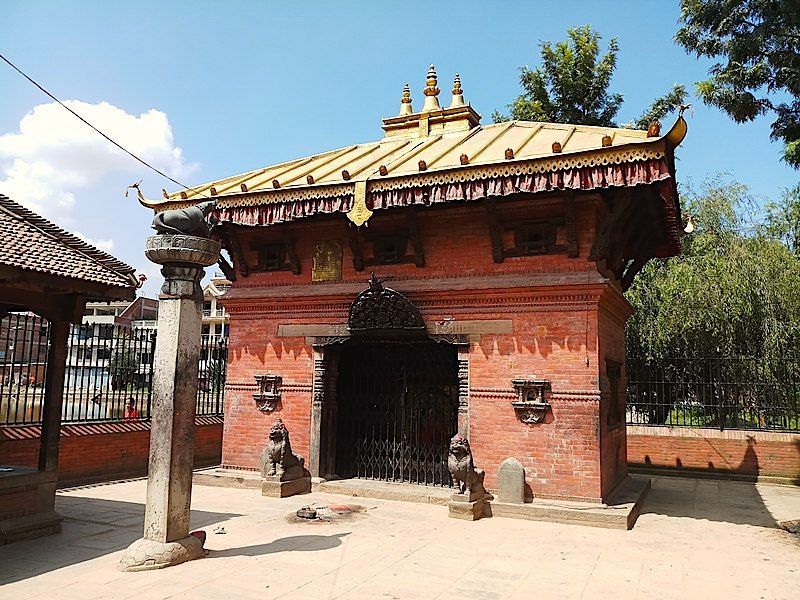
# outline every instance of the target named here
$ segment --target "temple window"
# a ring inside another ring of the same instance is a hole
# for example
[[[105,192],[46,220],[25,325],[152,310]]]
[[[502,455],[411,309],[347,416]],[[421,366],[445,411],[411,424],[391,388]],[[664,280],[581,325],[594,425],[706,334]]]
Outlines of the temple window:
[[[286,269],[286,248],[284,244],[279,243],[277,244],[269,244],[259,247],[258,252],[260,269],[264,271],[277,271]]]
[[[519,256],[525,256],[543,254],[554,251],[555,242],[555,227],[549,223],[528,223],[520,226],[514,229],[514,236],[515,246],[513,254]]]
[[[373,240],[373,253],[376,264],[396,264],[406,261],[406,255],[408,244],[408,237],[401,234],[388,235],[376,236]]]

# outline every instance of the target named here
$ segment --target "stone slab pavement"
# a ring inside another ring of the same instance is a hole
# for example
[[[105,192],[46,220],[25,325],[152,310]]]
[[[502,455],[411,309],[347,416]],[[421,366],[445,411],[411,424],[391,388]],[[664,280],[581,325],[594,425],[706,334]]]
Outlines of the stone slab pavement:
[[[142,534],[146,481],[138,480],[63,490],[57,495],[57,508],[65,517],[62,534],[0,547],[0,599],[114,599],[215,598],[386,600],[427,599],[646,599],[723,598],[800,600],[800,537],[776,528],[777,521],[800,518],[800,488],[789,486],[657,477],[635,529],[626,531],[500,518],[468,522],[447,518],[447,507],[317,493],[282,499],[261,497],[259,490],[195,486],[193,490],[192,528],[207,531],[208,557],[164,570],[123,574],[116,569],[122,549]],[[302,522],[288,516],[306,503],[319,506],[358,505],[364,509],[333,521]],[[212,533],[223,526],[225,534]]]

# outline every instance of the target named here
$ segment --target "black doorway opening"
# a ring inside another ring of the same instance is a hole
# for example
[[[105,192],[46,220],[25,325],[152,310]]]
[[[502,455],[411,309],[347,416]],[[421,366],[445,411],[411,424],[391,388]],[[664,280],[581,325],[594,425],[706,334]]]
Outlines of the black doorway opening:
[[[427,340],[377,342],[352,340],[343,345],[339,361],[337,389],[336,473],[341,476],[438,486],[451,486],[451,479],[447,466],[448,441],[457,431],[458,403],[458,366],[456,346]]]

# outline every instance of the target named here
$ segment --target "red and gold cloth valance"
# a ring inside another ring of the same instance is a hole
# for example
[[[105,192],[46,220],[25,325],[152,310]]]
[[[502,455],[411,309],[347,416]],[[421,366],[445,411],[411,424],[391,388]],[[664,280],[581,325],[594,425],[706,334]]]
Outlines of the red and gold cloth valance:
[[[371,210],[418,205],[426,206],[448,202],[481,200],[490,197],[501,197],[519,193],[550,192],[560,190],[593,190],[614,187],[630,187],[668,180],[671,176],[665,159],[658,158],[627,163],[578,167],[559,171],[529,173],[472,180],[463,182],[437,183],[423,186],[371,191],[367,188],[366,203]],[[319,214],[346,213],[352,209],[354,201],[353,193],[347,193],[342,195],[322,198],[310,198],[251,206],[223,206],[218,209],[217,216],[221,223],[251,226],[267,226],[292,221]]]

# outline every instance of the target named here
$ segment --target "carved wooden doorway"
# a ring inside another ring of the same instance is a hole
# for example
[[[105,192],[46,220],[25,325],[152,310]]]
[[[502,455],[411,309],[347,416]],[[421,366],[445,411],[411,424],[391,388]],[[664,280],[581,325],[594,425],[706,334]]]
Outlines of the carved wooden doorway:
[[[343,344],[338,362],[336,433],[336,473],[340,476],[450,487],[451,479],[447,467],[448,442],[458,429],[459,381],[457,348],[451,344],[434,342],[428,339],[379,341],[354,339]]]

